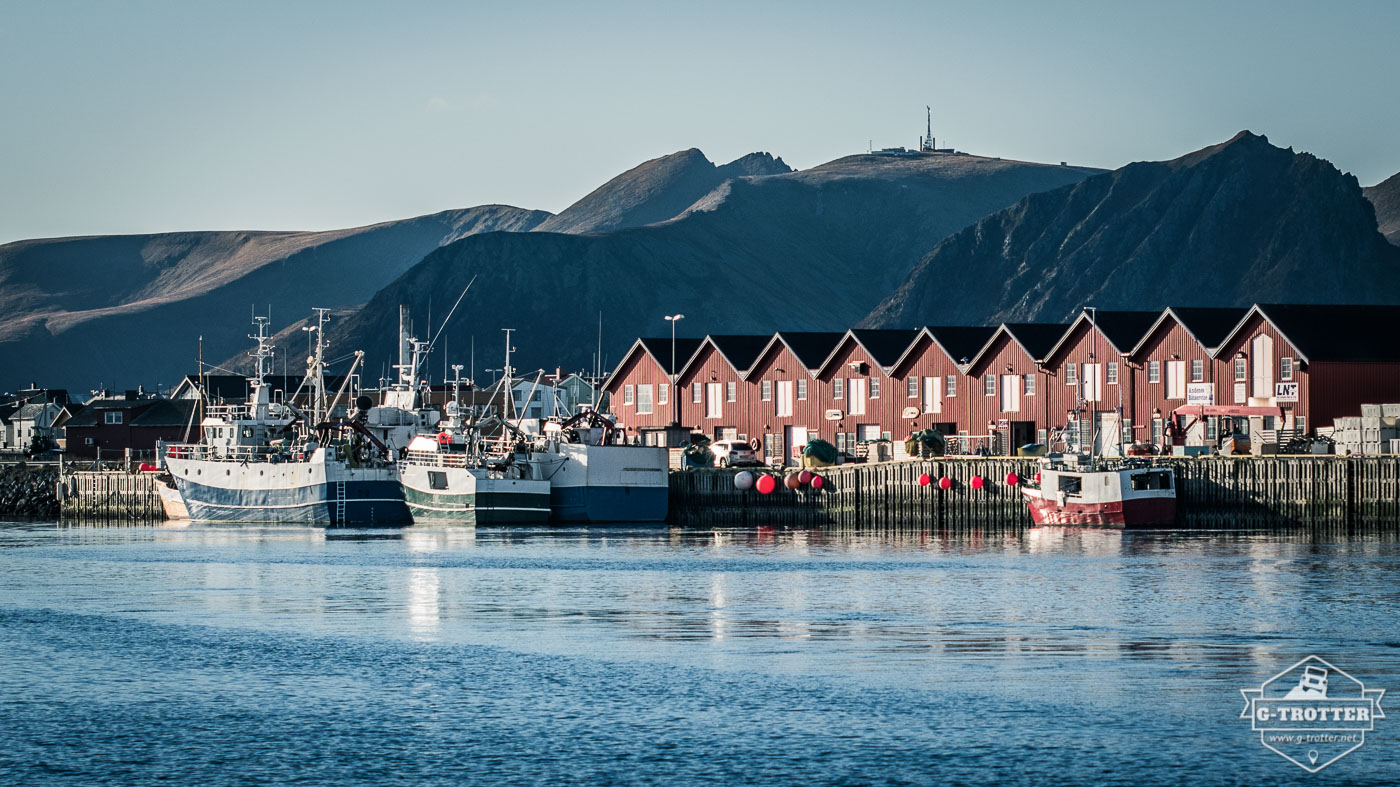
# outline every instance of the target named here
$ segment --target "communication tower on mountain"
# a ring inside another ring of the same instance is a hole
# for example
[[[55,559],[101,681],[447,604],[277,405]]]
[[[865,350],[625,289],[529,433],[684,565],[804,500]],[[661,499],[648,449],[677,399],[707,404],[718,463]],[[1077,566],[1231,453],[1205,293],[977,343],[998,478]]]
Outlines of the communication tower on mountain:
[[[931,128],[931,106],[926,105],[927,115],[927,132],[925,137],[921,141],[920,151],[929,153],[935,152],[936,148],[934,139]]]

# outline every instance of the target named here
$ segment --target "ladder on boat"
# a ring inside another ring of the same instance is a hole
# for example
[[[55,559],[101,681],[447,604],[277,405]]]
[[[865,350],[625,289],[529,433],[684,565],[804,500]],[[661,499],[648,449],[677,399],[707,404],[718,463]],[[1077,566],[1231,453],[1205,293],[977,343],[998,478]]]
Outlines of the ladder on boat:
[[[346,510],[346,502],[345,481],[335,482],[335,510],[333,520],[333,524],[342,524],[345,522]]]

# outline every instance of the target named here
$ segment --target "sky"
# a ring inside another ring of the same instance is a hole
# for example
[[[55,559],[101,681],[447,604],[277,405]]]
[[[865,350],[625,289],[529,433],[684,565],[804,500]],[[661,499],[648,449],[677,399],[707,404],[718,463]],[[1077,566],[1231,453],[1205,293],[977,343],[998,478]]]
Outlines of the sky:
[[[989,156],[1114,168],[1132,161],[1171,158],[1248,130],[1327,159],[1369,186],[1400,170],[1400,104],[1394,98],[1400,2],[963,2],[449,3],[52,1],[0,2],[0,244],[23,238],[219,229],[332,229],[493,202],[557,212],[605,181],[644,160],[695,146],[719,164],[754,151],[768,151],[803,169],[874,146],[916,145],[931,104],[938,143]]]

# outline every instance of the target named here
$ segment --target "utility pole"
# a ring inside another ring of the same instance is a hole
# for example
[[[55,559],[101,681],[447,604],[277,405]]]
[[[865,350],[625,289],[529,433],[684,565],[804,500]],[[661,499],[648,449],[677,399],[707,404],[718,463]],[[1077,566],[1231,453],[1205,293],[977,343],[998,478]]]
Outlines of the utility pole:
[[[663,318],[670,323],[672,331],[671,344],[670,385],[671,389],[670,393],[673,403],[673,426],[679,426],[680,397],[677,388],[678,377],[676,367],[676,324],[685,317],[681,313]]]

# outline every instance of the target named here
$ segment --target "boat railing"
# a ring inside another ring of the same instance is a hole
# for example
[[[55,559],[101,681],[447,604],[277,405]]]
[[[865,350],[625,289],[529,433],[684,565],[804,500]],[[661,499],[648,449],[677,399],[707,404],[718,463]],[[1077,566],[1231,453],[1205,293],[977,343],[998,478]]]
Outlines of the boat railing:
[[[464,453],[425,451],[407,451],[404,456],[404,462],[408,464],[426,466],[466,468],[475,464],[468,461],[468,455]]]
[[[289,451],[267,446],[212,446],[201,444],[170,444],[167,449],[167,458],[188,459],[206,461],[223,461],[236,463],[251,462],[286,461],[303,461],[308,457],[303,451],[295,450]]]

